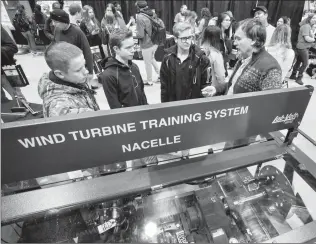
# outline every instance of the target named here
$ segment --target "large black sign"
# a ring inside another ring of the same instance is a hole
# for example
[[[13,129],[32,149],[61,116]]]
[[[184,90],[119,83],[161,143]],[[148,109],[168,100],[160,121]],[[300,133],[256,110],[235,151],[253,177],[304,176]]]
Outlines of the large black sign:
[[[154,155],[197,147],[227,141],[298,126],[302,119],[311,96],[311,89],[305,87],[289,89],[269,91],[201,99],[161,104],[82,114],[75,116],[66,116],[21,123],[6,124],[2,130],[2,184],[20,180],[33,178],[124,161]]]

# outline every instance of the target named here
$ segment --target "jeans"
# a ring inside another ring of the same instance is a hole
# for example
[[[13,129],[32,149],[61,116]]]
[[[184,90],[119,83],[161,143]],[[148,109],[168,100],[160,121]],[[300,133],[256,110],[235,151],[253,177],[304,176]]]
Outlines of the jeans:
[[[302,77],[304,72],[306,69],[308,65],[309,53],[309,49],[297,49],[297,59],[295,64],[294,65],[293,69],[293,73],[297,73],[295,72],[299,71],[298,77]]]
[[[147,77],[147,82],[152,82],[152,65],[159,76],[160,71],[159,67],[155,59],[155,53],[158,47],[158,45],[155,45],[149,48],[143,49],[142,48],[142,52],[144,63],[145,61],[145,66]]]
[[[22,35],[26,38],[30,49],[32,53],[36,53],[36,47],[34,35],[29,31],[25,32],[22,32]]]

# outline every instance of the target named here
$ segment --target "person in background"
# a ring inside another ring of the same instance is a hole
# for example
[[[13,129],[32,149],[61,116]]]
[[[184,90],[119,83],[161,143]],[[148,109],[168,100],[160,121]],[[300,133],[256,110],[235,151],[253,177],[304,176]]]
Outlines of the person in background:
[[[242,21],[236,31],[235,36],[235,44],[240,54],[241,58],[237,63],[227,85],[227,89],[225,93],[229,95],[236,94],[268,90],[273,89],[278,89],[282,87],[282,73],[281,68],[276,59],[265,50],[266,36],[266,28],[258,19],[247,19]],[[257,136],[254,136],[229,142],[226,142],[224,151],[225,150],[254,142]]]
[[[54,41],[54,36],[55,28],[52,22],[52,20],[50,16],[49,18],[47,18],[45,23],[44,32],[45,36],[50,40],[50,42]],[[61,6],[59,2],[54,2],[52,5],[52,9],[53,11],[57,9],[61,9]]]
[[[41,5],[42,10],[43,14],[45,14],[47,18],[50,16],[50,6],[47,4],[45,3]]]
[[[71,3],[69,7],[70,23],[75,25],[80,26],[80,23],[82,19],[82,9],[80,5],[81,4],[75,3]]]
[[[143,84],[148,85],[153,85],[152,71],[152,67],[154,68],[155,72],[159,75],[159,67],[157,62],[155,58],[155,53],[159,45],[153,44],[151,39],[152,31],[152,23],[150,18],[154,17],[153,11],[149,8],[146,1],[137,1],[137,8],[139,8],[139,13],[136,20],[136,31],[137,33],[135,38],[139,39],[140,47],[141,48],[147,76],[147,81]],[[159,82],[159,77],[158,78],[157,82]]]
[[[185,21],[186,17],[185,18],[185,13],[186,13],[188,8],[187,7],[186,5],[182,5],[180,9],[180,12],[176,14],[174,21],[174,23],[183,22]]]
[[[209,9],[207,8],[202,8],[201,11],[201,19],[198,26],[199,36],[199,40],[201,40],[202,36],[202,35],[204,31],[208,25],[209,22],[211,18],[211,14]]]
[[[292,73],[290,77],[290,79],[291,79],[295,80],[297,84],[303,85],[304,83],[302,82],[303,74],[306,69],[308,65],[309,57],[309,49],[313,46],[315,42],[315,38],[313,33],[312,32],[312,27],[316,22],[316,14],[310,14],[307,18],[300,23],[300,28],[298,36],[298,41],[296,46],[297,50],[297,58],[295,64],[294,64]]]
[[[224,12],[219,15],[219,17],[217,23],[218,26],[221,30],[221,35],[220,50],[223,56],[224,60],[225,76],[227,77],[228,75],[227,68],[229,60],[229,55],[231,54],[232,50],[232,33],[233,35],[232,28],[232,20],[229,13],[225,12]]]
[[[48,47],[45,52],[45,59],[47,64],[50,69],[50,73],[44,73],[39,82],[38,87],[38,92],[43,101],[43,109],[44,117],[51,117],[72,114],[77,114],[90,111],[96,111],[100,109],[94,97],[95,93],[87,84],[89,72],[85,67],[85,59],[82,51],[76,46],[66,42],[57,42]]]
[[[112,56],[112,50],[110,49],[108,44],[109,40],[109,35],[116,29],[128,29],[128,28],[125,24],[125,22],[116,11],[115,7],[112,3],[108,3],[110,4],[107,4],[105,14],[101,22],[101,31],[102,29],[101,37],[104,53],[105,51],[106,56]]]
[[[252,11],[252,13],[255,19],[259,20],[266,28],[266,45],[268,45],[270,43],[273,33],[275,29],[275,27],[274,27],[268,23],[268,12],[266,7],[262,6],[256,6]]]
[[[86,66],[89,72],[89,81],[90,85],[94,87],[98,87],[98,85],[93,79],[93,58],[91,50],[87,38],[80,28],[76,25],[70,24],[69,15],[63,10],[57,9],[52,12],[50,17],[52,20],[55,27],[55,33],[54,37],[56,42],[63,42],[61,41],[67,42],[76,46],[82,50],[84,57],[86,61]]]
[[[99,22],[96,18],[92,7],[88,5],[85,5],[82,9],[82,20],[80,24],[80,27],[87,37],[90,47],[98,46],[100,50],[100,53],[103,60],[105,56],[102,46],[101,33],[101,26]]]
[[[270,43],[267,47],[267,51],[277,60],[281,68],[282,72],[282,81],[284,80],[292,65],[295,57],[295,53],[293,49],[292,50],[291,39],[291,31],[290,27],[286,24],[280,24],[282,25],[278,25],[273,34]]]
[[[48,45],[50,42],[50,41],[46,36],[44,32],[45,24],[47,20],[47,16],[42,12],[41,7],[40,5],[36,4],[34,9],[34,13],[32,17],[32,21],[36,35],[37,36],[40,38],[44,45]]]
[[[148,105],[144,89],[144,85],[138,66],[134,63],[132,61],[134,54],[134,41],[131,31],[124,29],[117,29],[111,33],[109,42],[110,48],[115,52],[115,57],[110,57],[103,71],[99,76],[99,81],[103,86],[107,100],[111,109],[115,109],[119,108],[137,106]],[[158,164],[158,160],[156,156],[152,156],[134,160],[133,161],[134,166],[154,164]]]
[[[210,61],[211,68],[210,71],[212,71],[208,74],[211,79],[211,84],[217,86],[224,84],[225,84],[225,73],[224,62],[223,57],[220,51],[220,38],[221,30],[219,27],[215,26],[208,26],[204,31],[202,37],[202,43],[201,47],[202,49],[206,54]]]
[[[200,33],[200,32],[197,26],[196,21],[198,16],[197,15],[195,11],[186,11],[185,15],[186,17],[185,22],[189,23],[191,26],[192,34],[194,37],[194,38],[193,42],[196,43],[196,39],[197,40]]]
[[[24,5],[19,4],[17,7],[17,11],[13,19],[13,24],[17,31],[20,31],[27,41],[30,49],[30,51],[35,57],[37,54],[37,48],[35,42],[34,31],[33,27],[32,18],[26,14]]]
[[[121,11],[122,11],[121,6],[118,2],[114,1],[116,2],[111,3],[113,4],[116,11],[120,17],[124,20],[124,19],[123,15]],[[125,21],[124,22],[125,24]]]
[[[279,18],[276,25],[277,26],[284,24],[289,25],[288,22],[288,17],[284,16],[283,16]]]
[[[10,101],[7,97],[4,91],[4,89],[8,92],[12,99],[15,99],[15,95],[16,96],[24,98],[20,88],[16,87],[12,87],[10,83],[7,79],[3,70],[2,67],[9,65],[15,65],[15,63],[14,54],[18,52],[18,49],[16,44],[5,29],[3,27],[1,23],[1,102],[6,102]]]
[[[210,20],[208,24],[208,26],[217,26],[218,16],[219,16],[217,12],[214,12],[214,13]]]

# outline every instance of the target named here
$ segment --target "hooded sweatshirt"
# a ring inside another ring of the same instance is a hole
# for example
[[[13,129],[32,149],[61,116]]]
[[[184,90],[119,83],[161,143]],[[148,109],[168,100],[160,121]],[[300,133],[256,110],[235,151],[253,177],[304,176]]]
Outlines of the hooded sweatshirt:
[[[138,66],[131,61],[128,67],[114,58],[109,58],[105,65],[104,70],[98,77],[100,83],[103,85],[104,91],[111,109],[135,106],[148,104],[146,96],[144,90],[144,85]]]
[[[152,30],[152,25],[151,20],[146,16],[148,16],[151,18],[153,18],[153,13],[151,9],[147,8],[146,9],[142,9],[138,15],[137,13],[136,25],[136,29],[137,35],[136,33],[136,38],[140,40],[140,46],[142,49],[146,49],[151,47],[154,45],[151,40]]]
[[[75,84],[64,81],[55,76],[53,72],[48,73],[44,73],[39,82],[38,88],[38,92],[39,96],[43,99],[43,109],[44,117],[49,117],[65,115],[70,114],[77,114],[90,111],[96,111],[100,109],[96,101],[94,96],[95,92],[87,87],[86,85]]]

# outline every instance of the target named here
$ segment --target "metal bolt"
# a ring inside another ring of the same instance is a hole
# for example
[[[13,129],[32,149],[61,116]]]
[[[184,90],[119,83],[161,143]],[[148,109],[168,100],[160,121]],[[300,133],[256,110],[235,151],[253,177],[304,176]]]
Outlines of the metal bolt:
[[[302,124],[301,123],[301,121],[298,121],[298,125]]]
[[[291,150],[295,151],[296,148],[293,146],[289,147],[291,148]]]
[[[281,140],[285,140],[285,137],[281,137]]]

